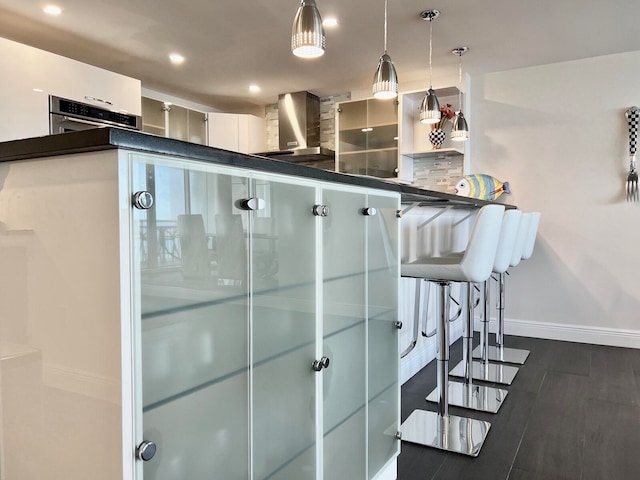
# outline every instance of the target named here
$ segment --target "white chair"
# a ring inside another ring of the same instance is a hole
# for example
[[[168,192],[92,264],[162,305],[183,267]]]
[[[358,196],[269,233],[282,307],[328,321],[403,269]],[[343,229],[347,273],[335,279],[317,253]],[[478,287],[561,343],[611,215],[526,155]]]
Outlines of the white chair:
[[[416,409],[400,427],[401,439],[405,441],[473,456],[478,455],[490,427],[490,422],[449,415],[448,403],[449,321],[449,291],[451,282],[482,282],[488,279],[491,273],[497,249],[504,209],[502,205],[487,205],[478,211],[471,230],[466,250],[463,254],[444,257],[429,257],[401,266],[402,277],[427,279],[438,285],[437,306],[436,348],[437,370],[437,413]]]
[[[466,408],[494,413],[498,411],[505,399],[508,392],[502,389],[492,387],[473,384],[474,378],[484,380],[488,377],[505,378],[505,372],[488,364],[488,360],[484,359],[486,364],[472,361],[473,343],[473,314],[472,295],[473,285],[469,283],[463,287],[465,294],[462,301],[466,303],[466,310],[465,327],[463,335],[463,360],[451,371],[450,376],[463,376],[463,383],[455,382],[449,382],[449,404]],[[493,273],[504,272],[508,268],[515,243],[522,214],[521,210],[511,209],[504,213],[497,250],[493,266]],[[483,317],[483,326],[481,337],[481,344],[488,347],[489,323],[486,313]],[[426,400],[434,400],[433,392]],[[506,367],[507,373],[518,373],[509,372],[510,367]],[[484,281],[483,286],[488,285],[488,281]],[[488,294],[484,296],[488,300]]]
[[[469,346],[467,351],[463,351],[464,357],[463,362],[459,363],[450,373],[453,376],[463,377],[469,383],[469,376],[473,379],[510,385],[518,371],[517,367],[489,363],[489,345],[490,297],[489,289],[490,285],[489,279],[481,284],[480,304],[482,308],[482,324],[479,349],[481,361],[472,362],[469,354],[472,339],[467,339],[464,346]],[[503,220],[498,247],[492,271],[496,274],[503,274],[510,265],[514,250],[522,251],[524,234],[527,230],[528,219],[521,211],[513,209],[506,212]],[[470,324],[469,336],[473,337],[473,330]],[[498,401],[503,397],[498,396]]]
[[[530,352],[524,349],[508,348],[504,346],[504,319],[505,297],[505,272],[498,275],[498,292],[496,338],[495,345],[488,348],[486,355],[490,361],[496,362],[520,364],[524,364]],[[521,260],[527,260],[532,256],[541,215],[538,211],[533,213],[524,214],[523,219],[526,215],[526,222],[523,223],[523,230],[520,234],[519,244],[514,251],[510,263],[511,268],[517,266]],[[481,348],[474,351],[474,357],[483,358],[483,353]]]

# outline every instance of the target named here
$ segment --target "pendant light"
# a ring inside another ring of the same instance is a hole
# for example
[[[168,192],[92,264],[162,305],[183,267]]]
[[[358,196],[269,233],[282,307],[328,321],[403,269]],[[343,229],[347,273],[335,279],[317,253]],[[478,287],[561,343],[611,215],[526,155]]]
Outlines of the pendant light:
[[[459,104],[459,110],[453,122],[451,132],[451,139],[454,141],[466,141],[469,137],[469,128],[462,112],[462,101],[461,97],[462,83],[462,56],[470,49],[467,47],[458,47],[452,50],[452,53],[459,56],[459,92],[458,96]]]
[[[302,0],[293,22],[291,41],[291,49],[293,54],[302,58],[316,58],[321,56],[325,53],[326,43],[326,39],[320,14],[317,8],[315,0]]]
[[[436,93],[432,87],[432,21],[440,15],[440,11],[435,9],[429,9],[420,13],[420,17],[424,20],[429,21],[429,68],[430,86],[421,104],[419,117],[421,122],[427,124],[435,124],[440,120],[441,116],[439,101],[438,101]]]
[[[373,80],[373,94],[375,98],[384,99],[391,99],[397,97],[398,93],[398,80],[396,71],[391,59],[387,52],[387,0],[385,0],[384,25],[384,52],[379,61]]]

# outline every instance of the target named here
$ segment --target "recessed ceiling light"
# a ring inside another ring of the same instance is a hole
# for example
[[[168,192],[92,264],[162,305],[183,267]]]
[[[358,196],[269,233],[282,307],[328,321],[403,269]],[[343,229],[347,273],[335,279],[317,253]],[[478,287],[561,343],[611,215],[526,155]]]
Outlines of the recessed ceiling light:
[[[260,92],[261,90],[261,88],[257,85],[253,84],[249,86],[249,91],[255,93]]]
[[[172,53],[168,55],[171,62],[172,63],[177,65],[181,64],[185,61],[185,57],[178,53]]]
[[[61,14],[62,10],[61,8],[55,5],[48,5],[43,8],[44,13],[55,16]]]
[[[323,20],[323,26],[331,28],[332,27],[336,27],[338,24],[337,18],[333,17],[328,17]]]
[[[43,89],[39,88],[33,88],[32,91],[38,93],[42,93],[43,91]]]

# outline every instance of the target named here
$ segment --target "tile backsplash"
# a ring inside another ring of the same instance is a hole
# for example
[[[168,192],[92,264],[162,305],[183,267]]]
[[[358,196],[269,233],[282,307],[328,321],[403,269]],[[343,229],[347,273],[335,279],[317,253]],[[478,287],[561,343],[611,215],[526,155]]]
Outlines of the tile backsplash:
[[[459,179],[463,176],[463,155],[455,155],[443,154],[438,156],[427,158],[422,158],[414,160],[414,186],[422,188],[450,193],[454,193],[454,188]]]

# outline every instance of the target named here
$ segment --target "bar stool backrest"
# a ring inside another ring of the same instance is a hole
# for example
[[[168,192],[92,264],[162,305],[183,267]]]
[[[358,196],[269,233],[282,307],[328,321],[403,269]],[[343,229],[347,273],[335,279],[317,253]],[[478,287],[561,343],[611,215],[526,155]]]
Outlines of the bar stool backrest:
[[[505,211],[503,218],[496,256],[493,267],[493,272],[498,273],[504,273],[508,269],[516,242],[518,230],[522,215],[522,211],[515,209]]]
[[[462,259],[460,265],[465,277],[465,281],[479,283],[488,279],[491,274],[497,250],[504,210],[504,206],[500,205],[486,205],[479,210],[477,214],[471,230],[468,243]]]
[[[531,216],[527,233],[526,239],[523,247],[522,258],[523,260],[527,260],[532,256],[534,249],[537,232],[541,215],[541,212],[534,212],[530,214]]]
[[[531,213],[523,213],[521,217],[515,242],[510,262],[510,266],[513,267],[517,266],[521,261],[523,252],[527,237],[528,230],[531,219]]]

